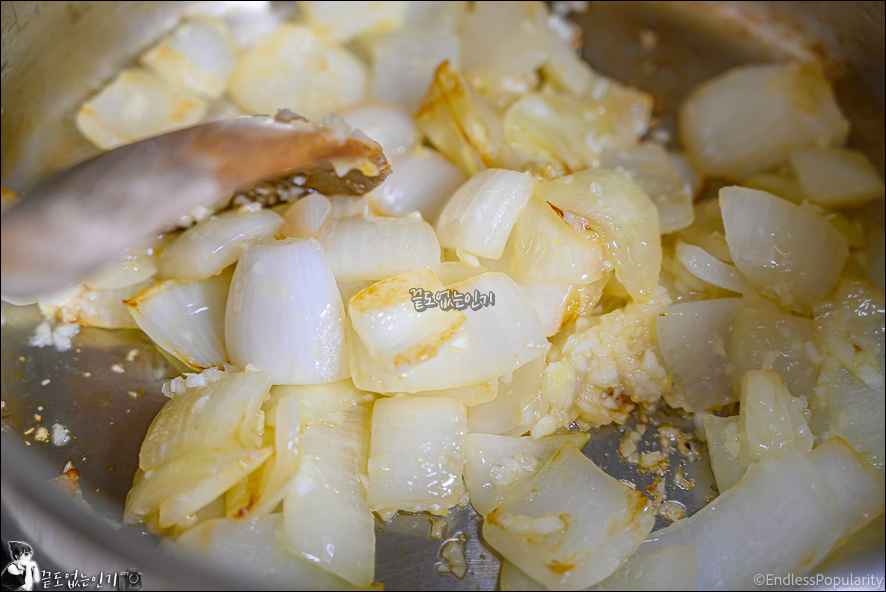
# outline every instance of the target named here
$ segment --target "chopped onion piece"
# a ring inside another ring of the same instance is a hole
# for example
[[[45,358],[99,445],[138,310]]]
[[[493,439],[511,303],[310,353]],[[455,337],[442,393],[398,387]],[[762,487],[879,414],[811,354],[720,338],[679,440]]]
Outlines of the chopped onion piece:
[[[111,329],[134,329],[138,327],[124,302],[154,285],[153,279],[122,288],[109,290],[90,290],[84,291],[74,298],[64,303],[58,311],[57,315],[59,319],[67,323],[74,323],[84,326],[97,327]]]
[[[338,281],[336,282],[347,314],[351,298],[361,291],[371,286],[374,282],[370,280],[358,280],[356,281]]]
[[[240,448],[232,450],[199,449],[178,456],[169,462],[149,471],[137,473],[133,487],[127,496],[124,521],[129,524],[136,523],[157,512],[157,529],[164,530],[175,526],[217,498],[261,466],[273,454],[273,446],[260,449],[244,450]]]
[[[420,2],[408,2],[405,17],[405,28],[410,29],[440,30],[453,31],[457,29],[467,10],[468,1],[462,0],[429,0]]]
[[[788,575],[802,576],[810,572],[841,536],[843,520],[837,498],[823,474],[799,451],[787,447],[751,465],[740,481],[693,515],[657,531],[638,549],[638,554],[646,555],[672,546],[693,545],[698,553],[698,566],[694,586],[698,590],[731,590],[753,588],[756,574]]]
[[[375,524],[361,480],[365,478],[369,451],[370,421],[370,405],[361,404],[347,411],[343,422],[338,427],[321,422],[305,428],[299,441],[300,467],[290,492],[284,499],[284,523],[283,544],[290,552],[314,562],[320,567],[358,586],[368,586],[374,581],[375,565]]]
[[[327,36],[339,42],[346,42],[360,35],[379,33],[401,27],[409,2],[394,1],[330,2],[300,1],[299,5],[311,28],[317,35]]]
[[[697,198],[703,187],[704,180],[698,172],[694,169],[689,161],[683,153],[677,152],[670,152],[668,154],[671,166],[683,182],[686,190],[693,199]]]
[[[781,64],[751,65],[735,68],[698,86],[686,97],[679,114],[680,137],[690,159],[700,172],[706,175],[739,180],[757,172],[768,169],[782,162],[792,148],[840,146],[848,136],[849,124],[836,103],[833,90],[816,64],[785,63]]]
[[[678,239],[675,249],[676,258],[696,277],[714,286],[738,293],[746,293],[752,290],[747,278],[732,265],[721,261],[711,255],[701,247],[684,243]]]
[[[207,521],[186,532],[171,544],[176,559],[182,556],[200,561],[215,573],[234,573],[241,576],[247,574],[254,579],[251,584],[259,588],[286,588],[336,591],[361,589],[318,567],[314,563],[290,554],[280,543],[284,527],[284,514],[271,514],[262,516],[237,519],[221,518]]]
[[[807,456],[824,475],[836,495],[844,519],[843,538],[850,536],[878,516],[884,512],[884,494],[886,490],[883,476],[878,472],[842,438],[831,438],[811,451]]]
[[[444,286],[448,287],[453,284],[461,282],[481,274],[486,270],[481,267],[474,267],[460,262],[444,261],[436,272],[436,276]]]
[[[540,355],[513,372],[508,383],[499,378],[498,394],[492,401],[468,409],[468,429],[470,433],[497,434],[505,436],[520,436],[528,432],[543,416],[547,408],[542,398],[542,388],[546,363],[545,355]]]
[[[729,379],[727,363],[728,359],[727,349],[730,343],[734,317],[743,305],[740,298],[729,298],[682,303],[669,306],[660,313],[656,325],[658,341],[668,369],[683,392],[693,411],[702,411],[727,404],[737,400]]]
[[[340,107],[362,99],[367,82],[367,74],[364,66],[356,57],[330,37],[317,35],[305,26],[283,24],[239,60],[229,80],[228,92],[236,104],[250,114],[273,114],[282,108],[288,108],[309,119],[317,120]]]
[[[306,427],[320,422],[332,425],[341,425],[345,419],[348,411],[361,403],[371,402],[375,399],[372,394],[356,389],[353,383],[349,378],[338,382],[312,385],[282,385],[272,387],[270,398],[263,407],[266,412],[269,426],[275,427],[275,415],[273,410],[278,402],[286,397],[293,396],[299,401],[298,418],[301,426]]]
[[[415,393],[402,393],[415,397],[438,397],[451,399],[459,402],[469,409],[496,399],[499,391],[499,384],[496,379],[491,382],[486,382],[474,385],[457,387],[439,390],[423,391]],[[394,392],[393,396],[399,395]]]
[[[421,144],[422,136],[411,117],[401,110],[393,106],[380,102],[368,102],[352,106],[344,110],[340,113],[350,126],[361,131],[381,146],[384,154],[390,163],[396,163],[412,153],[415,148]]]
[[[712,467],[718,491],[722,493],[733,487],[745,473],[745,468],[739,462],[741,443],[738,437],[738,417],[720,417],[705,413],[702,419]]]
[[[350,300],[349,315],[354,331],[372,358],[390,372],[396,372],[434,358],[451,341],[458,336],[466,320],[465,314],[457,310],[441,310],[431,295],[431,302],[434,306],[426,308],[427,300],[421,296],[426,293],[435,295],[443,290],[443,285],[430,270],[418,270],[379,282],[360,292]]]
[[[477,311],[470,307],[463,309],[467,320],[464,326],[464,336],[453,340],[432,359],[396,373],[389,373],[371,358],[360,340],[354,335],[348,339],[352,376],[357,387],[369,391],[381,393],[416,392],[445,389],[487,382],[515,370],[547,350],[548,344],[539,320],[519,288],[503,273],[485,273],[449,287],[452,291],[472,295],[472,303],[477,303]]]
[[[139,59],[146,67],[155,71],[171,85],[196,93],[210,99],[217,99],[224,93],[225,87],[238,57],[238,51],[230,29],[221,19],[203,16],[197,16],[177,28]]]
[[[287,208],[283,216],[285,223],[282,229],[286,237],[301,238],[319,238],[321,228],[329,216],[332,209],[330,199],[320,194],[308,194]]]
[[[95,290],[106,290],[123,288],[147,281],[154,277],[158,271],[156,254],[153,248],[141,248],[137,247],[124,252],[115,260],[103,265],[97,270],[91,273],[83,282],[88,288]]]
[[[413,114],[419,107],[440,63],[447,61],[458,69],[460,58],[460,39],[450,31],[442,30],[436,28],[423,31],[408,29],[387,34],[372,46],[373,83],[371,92],[372,96],[396,105]]]
[[[619,569],[602,581],[583,590],[595,591],[667,590],[671,591],[692,590],[697,566],[697,554],[694,546],[673,546],[653,554],[629,557]],[[547,590],[543,586],[528,576],[510,562],[503,560],[500,575],[500,587],[502,591],[536,591]]]
[[[535,198],[530,200],[519,216],[509,239],[515,273],[523,282],[541,282],[573,284],[588,284],[600,279],[609,273],[611,265],[606,259],[604,243],[596,234],[581,233],[565,222],[559,211],[540,199]]]
[[[501,257],[509,235],[520,213],[529,201],[537,182],[531,174],[501,169],[490,169],[477,174],[458,189],[445,205],[436,222],[436,229],[442,248],[461,249],[477,256],[497,259]]]
[[[738,428],[738,437],[742,444],[739,461],[744,466],[757,461],[776,450],[789,446],[805,453],[812,449],[813,437],[804,414],[806,407],[805,399],[795,399],[785,386],[778,372],[767,370],[749,370],[741,377],[741,395]]]
[[[661,234],[667,234],[689,226],[694,219],[693,202],[693,194],[686,188],[686,184],[678,172],[671,164],[671,157],[661,145],[650,143],[645,143],[635,148],[607,150],[602,153],[601,165],[606,168],[625,170],[654,203],[658,212]]]
[[[652,529],[654,522],[651,506],[645,496],[606,474],[580,452],[575,443],[570,441],[564,444],[537,474],[506,494],[504,503],[487,516],[481,533],[487,542],[507,560],[520,566],[527,574],[552,590],[568,590],[577,589],[597,583],[615,571],[626,558],[630,556]]]
[[[188,92],[174,89],[158,76],[138,69],[125,69],[109,84],[103,88],[80,108],[75,119],[76,126],[85,138],[101,149],[109,149],[177,128],[195,124],[202,119],[207,109],[206,101]]]
[[[581,433],[549,436],[536,440],[529,436],[513,437],[484,434],[468,434],[466,441],[466,462],[464,472],[465,482],[469,499],[478,514],[485,516],[489,514],[504,502],[506,492],[535,475],[554,453],[567,441],[572,441],[580,450],[587,443],[589,435]]]
[[[279,398],[273,410],[274,422],[273,420],[274,454],[261,469],[268,473],[267,481],[261,489],[257,500],[247,499],[247,507],[238,517],[244,514],[257,515],[272,513],[291,490],[300,466],[301,456],[306,452],[300,443],[301,425],[299,414],[301,402],[296,396]]]
[[[322,227],[319,239],[337,281],[382,280],[420,269],[436,269],[440,266],[441,250],[432,226],[419,218],[401,217],[396,218],[352,216],[327,221]]]
[[[328,217],[329,220],[334,220],[342,218],[357,216],[369,216],[371,212],[367,198],[339,195],[330,197],[331,210]]]
[[[854,150],[834,148],[801,148],[789,152],[788,159],[803,191],[811,202],[832,207],[855,205],[865,202],[884,199],[884,184],[873,165],[863,153]]]
[[[729,360],[732,365],[732,384],[738,393],[741,377],[749,370],[764,370],[769,369],[778,371],[793,396],[811,396],[816,383],[818,372],[816,365],[809,357],[808,349],[812,344],[815,327],[811,320],[794,316],[776,309],[745,307],[738,312],[734,322]]]
[[[389,521],[397,511],[419,512],[426,511],[436,515],[443,515],[460,501],[464,491],[462,473],[465,461],[466,412],[462,404],[447,398],[393,397],[380,399],[374,405],[372,416],[371,446],[368,467],[368,499],[370,505],[383,521]]]
[[[269,374],[274,384],[308,384],[334,382],[348,377],[344,338],[344,308],[331,270],[319,242],[314,239],[287,239],[282,241],[254,244],[244,251],[233,278],[226,310],[225,332],[227,349],[231,362],[242,367],[252,362]]]
[[[369,201],[374,211],[384,216],[403,216],[418,210],[424,219],[433,223],[446,202],[466,180],[465,176],[456,166],[432,149],[418,148],[414,152],[398,161],[391,175],[378,187],[369,193]]]
[[[446,60],[438,67],[433,80],[416,115],[419,127],[434,147],[453,162],[467,175],[472,175],[486,168],[494,166],[501,135],[500,123],[454,66]]]
[[[243,242],[252,239],[274,236],[283,224],[281,216],[269,210],[249,211],[232,210],[202,221],[184,232],[164,249],[160,256],[159,263],[160,275],[165,278],[173,278],[183,281],[199,281],[218,274],[238,260],[241,255]]]
[[[802,204],[808,197],[799,183],[795,175],[789,173],[780,169],[779,172],[770,172],[758,173],[741,181],[741,186],[766,192],[777,196],[796,204]]]
[[[687,243],[698,246],[721,261],[729,263],[733,262],[725,236],[725,232],[718,199],[705,199],[696,204],[693,224],[686,228],[679,231],[678,236]]]
[[[472,78],[482,76],[497,86],[505,79],[510,86],[531,90],[537,83],[536,69],[547,59],[546,40],[534,14],[537,7],[530,3],[515,3],[484,1],[473,4],[473,9],[465,17],[461,32],[462,48],[462,67]]]
[[[211,450],[231,449],[235,447],[253,449],[260,445],[263,422],[259,417],[262,402],[267,398],[271,384],[268,375],[261,371],[223,372],[212,369],[204,372],[206,379],[201,386],[187,388],[167,402],[154,419],[142,444],[139,456],[139,469],[148,472],[189,452],[200,449]]]
[[[720,200],[727,242],[736,267],[767,296],[774,298],[783,306],[800,311],[808,311],[830,291],[842,268],[848,253],[847,240],[826,221],[804,209],[765,192],[738,187],[726,187],[720,190]]]
[[[192,368],[202,370],[213,366],[222,367],[227,360],[224,332],[225,312],[231,277],[228,272],[200,282],[186,284],[173,280],[162,282],[124,302],[139,327],[159,346]]]
[[[584,232],[597,233],[601,238],[614,265],[616,276],[634,300],[643,300],[650,295],[658,282],[662,256],[658,217],[655,207],[649,198],[623,171],[590,170],[539,184],[535,194],[564,212],[569,212],[581,218]]]
[[[525,283],[515,280],[539,318],[547,337],[555,335],[560,329],[573,302],[574,288],[572,284],[556,283]]]

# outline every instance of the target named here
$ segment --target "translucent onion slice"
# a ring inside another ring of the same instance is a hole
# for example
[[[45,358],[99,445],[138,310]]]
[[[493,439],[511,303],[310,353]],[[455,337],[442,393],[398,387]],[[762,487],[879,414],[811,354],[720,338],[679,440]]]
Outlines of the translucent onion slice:
[[[156,252],[153,248],[138,247],[125,251],[115,260],[104,265],[99,269],[90,274],[83,282],[88,288],[95,290],[106,290],[123,288],[147,281],[154,277],[158,272]]]
[[[738,293],[746,293],[752,290],[751,285],[741,272],[732,265],[723,262],[716,258],[700,247],[685,243],[678,239],[675,248],[676,257],[692,275],[714,286]]]
[[[654,518],[649,502],[643,495],[606,474],[580,452],[574,442],[566,442],[536,474],[506,494],[504,503],[486,517],[482,531],[487,542],[507,560],[520,566],[527,574],[552,590],[572,590],[595,584],[614,572],[626,558],[630,556],[652,529]]]
[[[572,304],[574,295],[574,288],[573,284],[553,283],[524,283],[515,281],[521,289],[541,322],[547,338],[555,335],[560,329],[564,322]]]
[[[137,523],[155,512],[157,516],[157,529],[164,530],[175,526],[217,498],[261,466],[273,454],[273,446],[260,449],[213,450],[198,449],[175,458],[169,462],[149,471],[137,473],[133,487],[128,494],[123,520],[129,524]]]
[[[738,417],[720,417],[709,414],[705,414],[702,419],[712,467],[718,491],[722,493],[733,487],[745,473],[745,467],[742,467],[739,461],[741,442],[738,438]]]
[[[739,460],[743,466],[759,460],[775,451],[789,446],[804,453],[812,449],[813,437],[804,414],[806,407],[805,400],[796,400],[785,386],[777,371],[750,370],[741,377],[741,393],[738,429],[738,436],[742,444]]]
[[[413,152],[416,146],[421,145],[422,137],[415,123],[409,115],[396,107],[382,102],[367,102],[349,107],[340,113],[350,126],[361,131],[373,140],[380,144],[387,159],[392,163],[398,162]]]
[[[536,190],[536,195],[565,212],[573,213],[577,218],[573,220],[581,226],[582,231],[599,235],[614,266],[616,276],[634,300],[643,300],[651,294],[658,281],[661,264],[661,244],[657,213],[654,205],[646,194],[624,172],[604,170],[588,170],[574,175],[540,183]]]
[[[139,327],[159,346],[192,368],[202,370],[213,366],[222,367],[227,360],[224,332],[225,311],[231,279],[231,273],[225,273],[203,281],[186,284],[173,280],[163,282],[124,302]]]
[[[450,31],[441,30],[436,23],[432,29],[420,31],[411,28],[387,34],[372,46],[373,83],[371,91],[372,96],[396,105],[412,113],[418,109],[439,65],[448,60],[455,68],[459,68],[460,56],[460,39]]]
[[[85,138],[101,149],[108,149],[177,128],[195,124],[202,119],[207,109],[207,101],[189,92],[171,88],[165,80],[154,74],[137,69],[123,69],[114,80],[83,105],[77,113],[75,120],[76,126]]]
[[[155,71],[171,85],[185,89],[210,99],[218,99],[224,92],[226,83],[238,57],[238,51],[232,34],[228,26],[221,19],[203,16],[198,16],[182,24],[139,59],[146,67]]]
[[[524,169],[528,167],[536,170],[546,177],[600,166],[601,153],[604,149],[619,150],[633,147],[647,130],[652,104],[651,96],[645,93],[630,90],[611,80],[601,78],[588,97],[579,98],[545,89],[541,92],[526,94],[509,107],[503,118],[504,145],[507,151],[503,153],[502,159],[507,166]]]
[[[219,518],[202,523],[177,538],[171,547],[176,558],[181,557],[198,561],[216,573],[244,575],[254,578],[253,585],[264,588],[286,588],[336,591],[343,590],[362,590],[318,567],[314,563],[290,554],[280,543],[284,525],[283,513],[255,517],[233,519]]]
[[[674,546],[649,555],[629,557],[622,566],[606,579],[583,590],[594,591],[670,590],[676,591],[693,589],[697,563],[697,552],[693,546]],[[527,591],[546,590],[543,586],[530,578],[510,562],[503,561],[500,575],[500,588],[504,591]]]
[[[230,360],[241,368],[252,362],[269,374],[274,384],[307,384],[333,382],[347,378],[348,372],[344,340],[344,308],[331,270],[319,242],[314,239],[287,239],[282,241],[254,244],[244,251],[232,281],[226,311],[225,329],[226,345]]]
[[[267,473],[266,481],[261,489],[257,500],[249,499],[245,510],[239,517],[244,514],[257,515],[267,514],[275,510],[283,499],[291,490],[300,466],[301,455],[305,453],[300,443],[301,425],[299,414],[302,402],[296,397],[290,396],[278,399],[273,410],[274,419],[273,424],[274,454],[261,469]]]
[[[183,281],[199,281],[218,274],[238,260],[242,251],[242,243],[251,239],[274,236],[283,224],[283,220],[280,215],[268,210],[253,211],[244,209],[229,211],[202,221],[183,233],[164,249],[160,256],[159,263],[160,275],[165,278],[173,278]]]
[[[330,200],[321,194],[309,194],[288,207],[283,216],[285,223],[282,228],[283,232],[287,237],[300,238],[319,238],[321,228],[331,213],[332,207]]]
[[[537,440],[529,436],[515,437],[471,433],[466,438],[466,460],[464,474],[468,496],[474,508],[480,515],[485,516],[489,514],[503,503],[507,491],[535,475],[541,468],[565,442],[572,441],[580,450],[587,443],[589,435],[581,433],[543,437]]]
[[[193,450],[219,450],[237,447],[252,449],[259,448],[263,420],[260,416],[261,405],[268,395],[271,384],[268,375],[261,371],[228,372],[222,373],[216,370],[209,370],[212,380],[202,386],[188,388],[168,401],[154,419],[142,444],[139,456],[139,469],[148,472]]]
[[[384,216],[402,216],[418,210],[426,221],[432,222],[436,220],[445,203],[466,180],[464,174],[448,160],[432,149],[418,148],[415,152],[398,161],[391,175],[378,187],[369,193],[369,201],[374,211]]]
[[[406,397],[380,398],[373,407],[370,455],[368,465],[368,483],[367,496],[370,505],[383,521],[389,521],[397,511],[419,512],[426,511],[436,515],[446,515],[448,509],[458,504],[464,491],[462,473],[465,461],[466,411],[462,403],[446,398]]]
[[[807,456],[824,475],[835,493],[844,519],[843,538],[848,537],[884,512],[884,493],[886,489],[883,476],[878,472],[842,438],[832,438],[813,449]]]
[[[693,545],[698,553],[698,566],[694,587],[699,590],[727,590],[751,588],[756,574],[803,575],[810,572],[841,536],[843,521],[838,500],[824,475],[800,452],[789,448],[777,452],[751,466],[738,484],[726,491],[694,515],[655,532],[638,550],[638,554],[649,554],[674,546]],[[756,541],[752,547],[747,541]]]
[[[370,280],[360,280],[356,281],[336,281],[347,314],[349,309],[348,305],[351,298],[361,291],[371,286],[374,282]]]
[[[539,282],[575,284],[587,284],[598,280],[609,273],[612,265],[607,261],[603,241],[596,235],[581,234],[564,221],[554,208],[540,199],[534,198],[529,201],[517,220],[509,240],[512,251],[514,273],[524,282]]]
[[[843,281],[828,300],[817,305],[814,310],[817,327],[816,344],[820,353],[830,355],[870,388],[883,395],[886,382],[886,344],[884,340],[884,325],[886,321],[886,301],[883,294],[865,281],[853,282]]]
[[[738,390],[741,377],[749,370],[771,369],[778,371],[792,395],[811,397],[818,375],[818,370],[809,353],[813,343],[815,327],[811,320],[795,316],[773,308],[743,307],[735,318],[729,357],[732,368],[732,386]]]
[[[455,192],[443,208],[436,222],[436,229],[442,248],[460,249],[476,256],[497,259],[501,257],[510,233],[519,215],[529,201],[538,182],[531,174],[501,169],[490,169],[475,175]]]
[[[368,200],[364,197],[358,197],[338,195],[330,197],[331,210],[327,219],[332,220],[355,216],[369,216],[371,213]]]
[[[694,219],[693,206],[693,197],[677,170],[672,165],[671,157],[661,145],[652,143],[645,143],[633,148],[604,151],[601,158],[601,165],[606,168],[625,170],[654,203],[658,212],[661,234],[667,234],[689,226]]]
[[[434,147],[447,157],[469,176],[494,165],[501,138],[500,123],[454,66],[446,60],[440,65],[416,115],[419,127]]]
[[[823,219],[800,207],[767,193],[739,187],[726,187],[720,190],[720,202],[727,241],[735,266],[766,295],[775,299],[783,306],[802,311],[809,311],[813,305],[823,299],[831,289],[839,274],[848,255],[847,240]]]
[[[492,401],[468,409],[468,429],[470,433],[495,434],[506,436],[520,436],[526,433],[543,417],[547,407],[543,402],[542,389],[546,364],[545,355],[542,354],[514,371],[511,376],[499,379],[498,395]]]
[[[374,581],[375,565],[375,524],[361,480],[365,478],[369,453],[370,405],[361,404],[348,410],[340,426],[318,423],[305,428],[299,441],[300,465],[291,491],[284,499],[284,523],[283,544],[290,552],[314,562],[320,567],[358,586],[368,586]]]
[[[832,88],[816,64],[785,63],[737,67],[716,77],[695,88],[683,102],[679,116],[680,137],[690,159],[702,174],[738,180],[781,163],[792,148],[809,147],[823,147],[842,144],[848,135],[849,125],[837,105]]]
[[[542,68],[544,78],[560,90],[568,92],[577,97],[588,95],[594,88],[595,84],[599,78],[577,51],[581,44],[581,28],[570,21],[557,15],[551,15],[541,7],[537,7],[535,11],[536,19],[543,34],[548,57]]]
[[[340,107],[360,100],[364,95],[367,79],[365,67],[355,56],[329,36],[316,34],[304,25],[283,24],[239,60],[229,80],[228,93],[239,107],[250,114],[273,114],[282,108],[288,108],[309,119],[317,120]]]
[[[402,393],[415,397],[437,397],[448,398],[459,402],[469,409],[491,401],[495,399],[499,391],[499,384],[496,379],[491,382],[486,382],[475,385],[464,386],[438,390],[417,392],[418,393]],[[393,396],[399,395],[394,392]]]
[[[872,389],[840,365],[836,359],[825,356],[816,391],[819,406],[815,406],[813,420],[823,415],[827,434],[842,437],[883,475],[886,461],[886,439],[883,428],[886,417],[886,408],[883,403],[884,397],[882,387],[879,391]]]
[[[668,368],[694,411],[702,411],[734,402],[736,397],[730,382],[728,370],[728,352],[734,319],[743,304],[740,298],[730,298],[681,303],[666,307],[659,315],[656,326],[658,342]]]
[[[319,241],[337,281],[382,280],[420,269],[438,269],[441,258],[441,250],[432,226],[420,218],[404,217],[393,218],[352,216],[344,218],[329,220],[321,229]]]
[[[729,263],[733,262],[725,236],[725,232],[718,199],[705,199],[696,204],[693,224],[686,228],[679,231],[678,236],[687,243],[698,246],[721,261]]]
[[[515,85],[533,83],[536,79],[535,71],[547,58],[545,35],[537,23],[530,4],[525,5],[486,1],[475,3],[473,11],[466,15],[461,33],[462,45],[462,68],[473,75],[479,72],[490,71],[497,77],[506,77]]]
[[[117,289],[105,290],[88,290],[84,291],[74,298],[67,301],[58,309],[57,315],[60,320],[85,326],[113,329],[134,329],[138,327],[124,302],[154,285],[153,279],[148,281]]]
[[[689,161],[683,153],[677,152],[670,152],[668,154],[671,166],[683,182],[686,190],[693,199],[697,198],[703,187],[704,180],[700,174],[694,169]]]
[[[375,398],[371,394],[358,390],[349,378],[338,382],[313,385],[284,385],[272,387],[270,399],[264,404],[263,408],[266,412],[269,426],[275,426],[275,414],[273,410],[277,403],[282,399],[293,396],[299,401],[298,415],[301,426],[306,427],[320,422],[332,425],[341,425],[344,421],[349,410],[362,403],[372,402]]]
[[[519,288],[504,273],[485,273],[449,287],[452,291],[471,295],[479,305],[476,311],[469,307],[463,311],[467,319],[464,328],[464,336],[454,340],[432,359],[397,373],[390,373],[372,359],[357,336],[348,339],[353,380],[356,386],[364,390],[381,393],[417,392],[473,385],[491,381],[518,368],[538,356],[549,347],[541,323]]]
[[[371,357],[390,372],[396,372],[434,358],[448,343],[458,336],[466,320],[465,314],[457,310],[443,310],[437,306],[425,308],[428,300],[421,295],[427,293],[431,294],[431,303],[437,305],[432,296],[444,290],[443,285],[430,270],[418,270],[379,282],[360,292],[349,301],[349,317],[354,330]],[[414,297],[416,289],[420,294]]]
[[[340,42],[348,41],[360,35],[379,33],[402,26],[408,2],[392,1],[357,2],[353,3],[302,1],[298,3],[311,29],[318,35],[324,35]]]
[[[486,270],[482,267],[475,267],[459,262],[444,261],[435,273],[437,277],[444,286],[450,286],[481,274]]]
[[[883,200],[886,189],[875,168],[864,154],[854,150],[830,148],[824,149],[802,148],[789,152],[788,159],[803,191],[813,203],[834,207],[853,205],[876,200]]]
[[[800,204],[808,198],[795,176],[781,167],[777,172],[770,172],[758,173],[749,177],[741,182],[741,186],[766,192],[777,196],[796,204]]]

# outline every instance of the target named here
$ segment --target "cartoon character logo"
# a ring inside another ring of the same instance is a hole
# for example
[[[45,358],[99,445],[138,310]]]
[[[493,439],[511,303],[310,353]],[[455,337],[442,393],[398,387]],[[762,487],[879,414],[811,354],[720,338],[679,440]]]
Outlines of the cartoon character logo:
[[[33,559],[34,552],[31,546],[24,542],[10,541],[8,545],[12,562],[5,567],[2,572],[2,582],[0,582],[0,588],[4,591],[20,590],[29,591],[33,590],[36,584],[40,582],[40,573],[38,565]]]

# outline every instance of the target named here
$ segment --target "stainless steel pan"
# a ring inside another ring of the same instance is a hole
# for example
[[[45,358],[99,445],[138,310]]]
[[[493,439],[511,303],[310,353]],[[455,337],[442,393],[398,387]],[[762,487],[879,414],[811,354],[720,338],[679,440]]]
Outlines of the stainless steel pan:
[[[225,573],[168,559],[157,550],[157,541],[134,528],[110,529],[109,522],[77,509],[45,483],[70,460],[78,468],[85,497],[97,513],[118,520],[137,464],[137,453],[148,424],[165,400],[158,390],[163,379],[179,373],[139,332],[84,329],[70,352],[30,348],[27,339],[40,319],[36,310],[2,307],[2,537],[32,542],[43,570],[80,571],[90,576],[135,567],[144,573],[145,588],[240,588],[261,585],[233,566]],[[699,82],[736,64],[790,58],[822,58],[853,127],[851,145],[867,152],[883,175],[884,159],[884,2],[837,2],[590,2],[586,12],[573,16],[585,30],[584,56],[597,70],[654,92],[659,129],[673,132],[675,108],[686,91]],[[74,129],[72,114],[80,102],[188,13],[213,12],[230,20],[244,39],[257,37],[293,10],[290,3],[266,2],[2,2],[2,184],[21,193],[49,174],[96,152]],[[499,560],[477,538],[479,518],[468,509],[450,514],[448,535],[465,533],[470,572],[463,581],[435,573],[440,543],[428,537],[429,523],[424,516],[404,516],[378,528],[377,578],[390,589],[495,589]],[[818,571],[829,575],[884,574],[884,529],[882,519],[838,550]],[[610,428],[595,432],[585,452],[611,474],[635,480],[641,488],[651,483],[651,475],[638,475],[617,456],[618,430]],[[698,462],[675,459],[696,482],[694,490],[669,492],[692,513],[715,495],[706,458]],[[48,425],[58,421],[71,429],[72,442],[61,449],[22,435],[36,424],[35,413]],[[657,418],[691,430],[686,418],[670,416]],[[124,366],[123,375],[110,371],[113,364]],[[139,350],[133,361],[124,361],[131,350]]]

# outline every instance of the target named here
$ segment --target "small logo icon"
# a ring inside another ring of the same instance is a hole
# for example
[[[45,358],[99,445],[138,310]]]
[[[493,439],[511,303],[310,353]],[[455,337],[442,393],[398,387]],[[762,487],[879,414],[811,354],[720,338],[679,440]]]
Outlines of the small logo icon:
[[[37,583],[41,581],[39,567],[33,559],[34,551],[28,543],[17,541],[10,541],[8,545],[10,557],[13,561],[2,570],[2,581],[0,587],[3,591],[10,590],[18,590],[31,591]]]
[[[136,568],[130,568],[126,571],[120,573],[117,579],[117,590],[122,591],[138,591],[142,590],[142,575]]]

